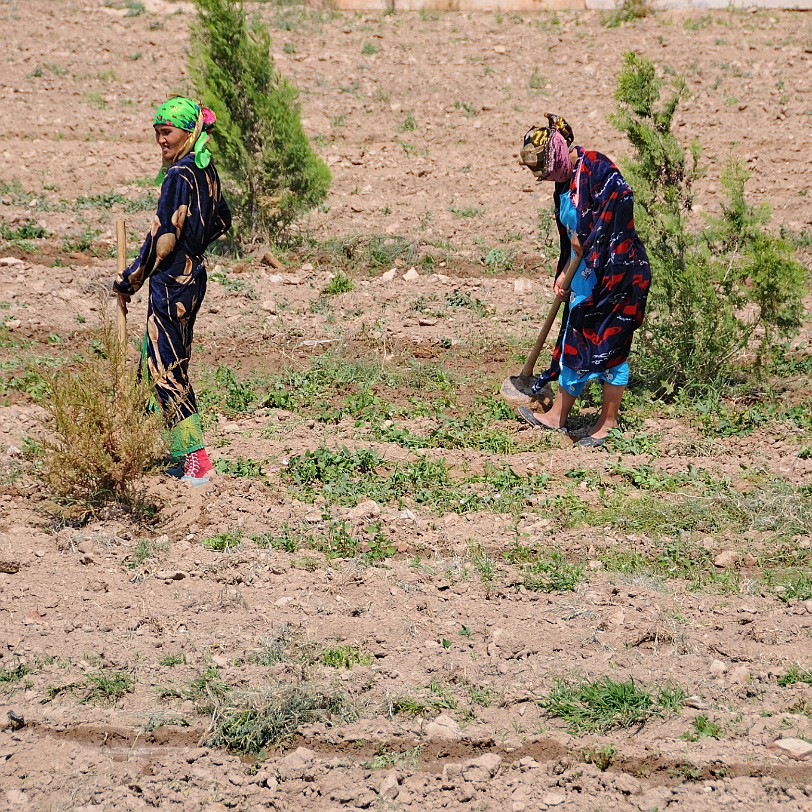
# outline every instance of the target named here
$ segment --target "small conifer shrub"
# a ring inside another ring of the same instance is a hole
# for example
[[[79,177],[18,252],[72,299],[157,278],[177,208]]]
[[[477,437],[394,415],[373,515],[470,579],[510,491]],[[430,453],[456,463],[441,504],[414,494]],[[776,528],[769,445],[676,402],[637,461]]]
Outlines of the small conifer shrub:
[[[610,120],[631,141],[636,158],[622,162],[623,173],[635,192],[635,223],[651,260],[652,280],[647,316],[636,343],[636,370],[646,383],[660,395],[672,396],[679,390],[724,389],[731,381],[735,370],[759,371],[761,359],[770,351],[778,337],[789,337],[801,326],[801,301],[806,288],[806,271],[793,257],[791,245],[765,229],[771,212],[766,204],[750,207],[743,194],[748,172],[736,163],[729,164],[721,180],[727,200],[722,203],[720,216],[708,218],[700,229],[689,219],[694,200],[693,183],[701,176],[699,143],[693,142],[686,151],[671,131],[672,118],[687,88],[678,76],[663,99],[664,81],[649,60],[628,52],[614,92],[618,105]],[[759,346],[753,346],[752,335],[761,335]]]
[[[213,147],[236,218],[238,236],[245,241],[262,239],[279,242],[293,219],[324,201],[331,179],[329,169],[313,150],[301,124],[297,89],[276,70],[270,52],[270,37],[267,29],[258,18],[249,21],[240,0],[195,0],[199,16],[192,28],[190,71],[200,100],[217,115],[216,136]]]

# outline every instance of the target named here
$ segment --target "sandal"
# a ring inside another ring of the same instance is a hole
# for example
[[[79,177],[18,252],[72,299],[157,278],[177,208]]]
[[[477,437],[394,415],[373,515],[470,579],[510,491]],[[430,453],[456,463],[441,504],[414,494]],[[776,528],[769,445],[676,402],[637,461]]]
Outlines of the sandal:
[[[606,444],[608,437],[598,438],[590,436],[586,436],[574,444],[580,447],[592,449],[598,448]]]
[[[532,426],[543,430],[566,434],[568,431],[564,428],[557,428],[548,426],[540,421],[538,419],[530,408],[526,406],[517,406],[517,414],[527,423]]]

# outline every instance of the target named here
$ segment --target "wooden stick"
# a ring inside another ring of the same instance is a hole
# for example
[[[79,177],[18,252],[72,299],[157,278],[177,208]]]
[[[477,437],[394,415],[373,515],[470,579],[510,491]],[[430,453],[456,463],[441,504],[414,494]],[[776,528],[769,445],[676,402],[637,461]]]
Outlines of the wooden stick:
[[[120,218],[116,223],[117,249],[117,270],[119,277],[126,268],[126,221]],[[127,327],[126,314],[124,311],[121,300],[117,296],[117,331],[119,344],[121,348],[122,354],[126,355],[127,339]]]
[[[526,362],[520,374],[521,378],[528,378],[532,376],[534,371],[535,365],[558,313],[561,304],[564,300],[564,298],[556,296],[551,306],[546,319],[541,329],[537,339],[527,358]],[[565,295],[568,294],[571,282],[577,268],[577,264],[571,262],[563,281],[563,286],[565,290]]]

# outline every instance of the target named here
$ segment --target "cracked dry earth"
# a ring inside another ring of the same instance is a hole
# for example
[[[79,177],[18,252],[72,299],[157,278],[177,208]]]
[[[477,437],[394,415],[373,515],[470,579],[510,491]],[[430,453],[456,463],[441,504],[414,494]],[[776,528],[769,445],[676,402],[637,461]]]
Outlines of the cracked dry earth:
[[[698,186],[697,215],[718,210],[720,169],[732,155],[748,162],[750,200],[771,202],[774,222],[802,245],[810,227],[810,18],[798,12],[669,12],[611,29],[595,14],[338,14],[263,3],[250,5],[270,26],[277,65],[300,87],[304,124],[334,173],[328,205],[301,226],[322,247],[283,255],[284,268],[214,257],[192,367],[219,476],[197,492],[152,473],[145,482],[155,516],[141,523],[114,509],[90,514],[81,527],[63,523],[37,475],[35,445],[47,432],[37,400],[44,374],[86,352],[99,319],[97,293],[111,279],[114,219],[126,216],[133,244],[149,222],[156,157],[148,126],[155,103],[189,86],[184,67],[191,10],[185,3],[5,0],[0,3],[4,128],[0,136],[0,223],[7,234],[31,223],[43,230],[0,242],[0,359],[4,373],[0,425],[0,808],[11,810],[440,810],[812,810],[812,605],[810,587],[808,365],[788,371],[776,389],[780,410],[736,434],[693,412],[628,402],[626,442],[595,454],[522,427],[489,396],[517,367],[550,300],[544,218],[549,202],[515,162],[520,135],[547,108],[566,113],[580,142],[620,157],[628,148],[606,121],[623,49],[632,49],[685,76],[691,93],[675,117],[680,139],[701,141],[707,173]],[[613,730],[577,729],[544,707],[555,686],[604,681],[680,691],[682,700]],[[284,742],[256,760],[222,745],[229,710],[294,691],[322,711],[293,721]],[[297,485],[289,474],[308,449],[375,450],[375,470],[328,487]],[[321,293],[338,268],[348,269],[355,289],[333,297]],[[133,345],[146,310],[143,295],[131,307]],[[810,355],[808,321],[794,345],[798,359]],[[239,404],[239,382],[249,382],[257,397]],[[586,403],[575,424],[586,426],[595,406]],[[408,490],[418,469],[436,476]]]

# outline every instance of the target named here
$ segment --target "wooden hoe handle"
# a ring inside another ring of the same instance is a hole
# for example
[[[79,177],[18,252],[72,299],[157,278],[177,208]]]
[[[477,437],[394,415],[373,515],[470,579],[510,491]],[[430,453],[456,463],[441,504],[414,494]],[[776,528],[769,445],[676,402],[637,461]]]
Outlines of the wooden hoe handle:
[[[119,277],[126,268],[126,222],[122,219],[118,219],[116,223],[117,251],[117,270]],[[127,330],[126,315],[121,304],[121,300],[117,298],[117,332],[119,344],[122,349],[122,352],[126,351],[127,337]]]
[[[561,304],[565,297],[563,297],[556,296],[551,305],[548,314],[535,343],[528,356],[525,364],[521,372],[521,376],[525,378],[531,377],[534,371],[535,365],[558,313]],[[571,282],[577,268],[577,263],[570,262],[563,281],[563,285],[565,292],[565,296],[569,291]]]

